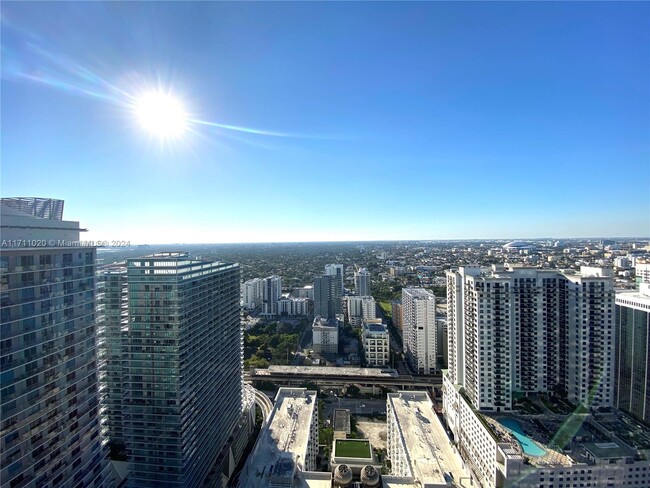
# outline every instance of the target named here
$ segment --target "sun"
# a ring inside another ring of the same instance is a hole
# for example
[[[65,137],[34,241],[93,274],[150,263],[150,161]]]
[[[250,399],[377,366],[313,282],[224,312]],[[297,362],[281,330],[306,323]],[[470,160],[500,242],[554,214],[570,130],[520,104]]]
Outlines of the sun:
[[[187,130],[188,117],[183,106],[179,100],[168,94],[161,91],[152,91],[144,94],[137,98],[134,105],[134,110],[136,118],[141,127],[154,136],[163,139],[179,138]]]

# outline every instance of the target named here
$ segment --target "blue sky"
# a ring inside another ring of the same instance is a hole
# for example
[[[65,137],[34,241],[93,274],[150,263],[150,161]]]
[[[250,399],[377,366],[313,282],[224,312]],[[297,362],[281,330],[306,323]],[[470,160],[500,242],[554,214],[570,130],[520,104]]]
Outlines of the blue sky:
[[[506,2],[380,3],[3,2],[2,13],[2,196],[47,196],[66,199],[65,219],[79,220],[93,239],[121,239],[139,243],[405,239],[648,236],[650,232],[650,9],[649,3],[510,3]],[[139,127],[124,101],[157,85],[174,93],[196,119],[290,135],[271,136],[196,125],[180,140],[159,143]]]

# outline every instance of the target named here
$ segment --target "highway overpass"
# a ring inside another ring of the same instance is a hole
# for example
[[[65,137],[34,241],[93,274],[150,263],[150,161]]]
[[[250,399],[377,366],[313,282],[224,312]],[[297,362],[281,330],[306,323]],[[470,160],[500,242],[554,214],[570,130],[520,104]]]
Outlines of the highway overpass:
[[[308,382],[324,388],[339,388],[354,384],[366,387],[377,387],[381,386],[393,389],[407,390],[412,389],[431,389],[435,387],[440,388],[442,384],[442,375],[401,375],[392,369],[340,367],[277,366],[270,366],[266,369],[256,368],[244,374],[246,382],[263,381],[268,381],[280,386],[301,386]]]

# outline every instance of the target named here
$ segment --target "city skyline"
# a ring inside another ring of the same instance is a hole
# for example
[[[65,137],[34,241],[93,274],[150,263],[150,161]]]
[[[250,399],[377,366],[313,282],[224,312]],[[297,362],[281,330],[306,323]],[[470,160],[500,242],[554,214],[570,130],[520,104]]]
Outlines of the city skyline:
[[[650,12],[648,4],[430,3],[293,4],[52,2],[2,5],[2,196],[39,196],[65,199],[67,214],[90,229],[81,239],[127,241],[133,244],[282,242],[603,237],[646,237],[650,232],[650,119],[647,108],[650,102],[650,36],[643,21]],[[151,88],[173,93],[191,115],[189,128],[181,139],[159,141],[140,128],[127,102]],[[368,205],[357,205],[357,194],[367,195]]]

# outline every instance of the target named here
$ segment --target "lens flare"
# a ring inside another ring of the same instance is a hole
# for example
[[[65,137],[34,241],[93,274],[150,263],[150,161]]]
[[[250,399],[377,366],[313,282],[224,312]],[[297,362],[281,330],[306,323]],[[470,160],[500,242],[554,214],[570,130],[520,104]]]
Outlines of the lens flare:
[[[158,91],[154,91],[143,94],[135,100],[134,107],[135,116],[139,124],[153,136],[163,139],[178,138],[187,130],[188,122],[188,117],[181,102],[169,94]]]

